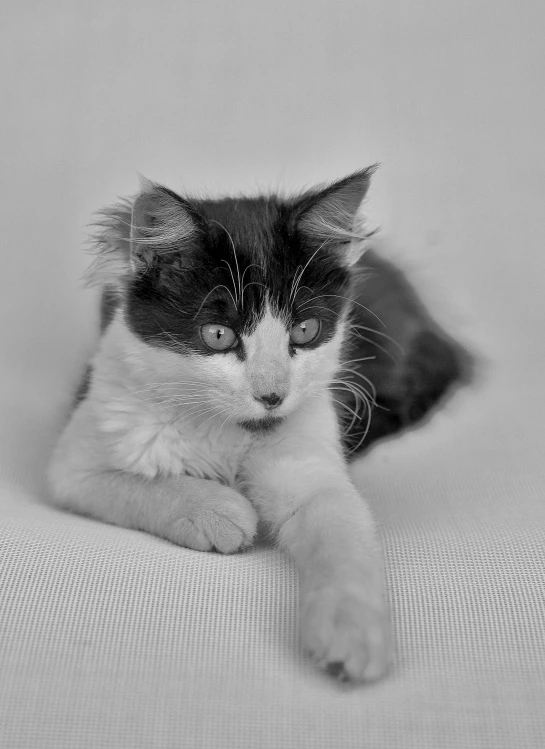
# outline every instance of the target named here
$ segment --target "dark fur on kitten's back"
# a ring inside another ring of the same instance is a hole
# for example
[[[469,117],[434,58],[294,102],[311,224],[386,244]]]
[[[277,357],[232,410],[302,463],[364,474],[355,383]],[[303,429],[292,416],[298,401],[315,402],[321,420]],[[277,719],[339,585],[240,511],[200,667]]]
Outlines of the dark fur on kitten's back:
[[[446,396],[455,385],[470,382],[473,366],[470,354],[441,329],[427,311],[404,274],[391,263],[379,257],[373,250],[369,250],[358,263],[365,272],[356,281],[353,293],[350,336],[347,348],[349,365],[341,374],[346,384],[334,387],[335,397],[346,405],[337,408],[340,418],[347,426],[343,431],[343,442],[349,456],[356,456],[380,439],[397,434],[422,422]],[[364,381],[371,392],[370,407],[362,407],[362,399],[357,396],[357,388]],[[353,419],[352,410],[359,415]]]

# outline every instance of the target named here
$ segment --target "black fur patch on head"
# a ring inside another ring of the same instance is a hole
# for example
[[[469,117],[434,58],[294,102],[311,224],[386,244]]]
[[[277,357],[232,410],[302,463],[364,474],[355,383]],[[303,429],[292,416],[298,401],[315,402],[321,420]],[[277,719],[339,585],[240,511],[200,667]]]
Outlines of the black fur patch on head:
[[[473,359],[435,324],[402,274],[371,251],[361,258],[369,234],[356,217],[375,167],[369,167],[323,188],[314,189],[292,199],[270,196],[200,200],[182,198],[166,188],[144,180],[141,193],[133,203],[125,200],[99,214],[94,244],[97,257],[87,273],[88,283],[103,287],[102,332],[120,305],[129,328],[147,344],[185,353],[246,356],[240,335],[251,334],[269,306],[285,323],[287,329],[312,317],[320,318],[320,334],[304,347],[315,348],[331,338],[345,312],[349,323],[338,374],[331,385],[342,430],[342,443],[348,458],[384,437],[421,422],[455,385],[470,381]],[[220,352],[207,346],[201,336],[201,328],[208,323],[231,327],[238,338],[232,348]],[[248,431],[264,432],[275,428],[283,420],[269,416],[240,423]],[[88,385],[83,382],[80,397],[84,397]],[[290,345],[290,354],[295,355],[298,347]]]
[[[307,346],[313,349],[333,336],[350,288],[350,272],[334,248],[314,243],[297,230],[297,203],[271,196],[267,197],[190,201],[192,215],[201,217],[191,246],[172,247],[165,253],[158,252],[145,271],[134,275],[127,283],[125,317],[129,328],[146,343],[206,355],[225,353],[210,350],[200,338],[201,326],[208,323],[222,324],[232,328],[238,336],[251,333],[265,312],[267,303],[286,323],[286,328],[311,317],[320,317],[321,334]],[[245,356],[240,343],[235,350],[239,356]],[[189,202],[180,199],[180,210]]]

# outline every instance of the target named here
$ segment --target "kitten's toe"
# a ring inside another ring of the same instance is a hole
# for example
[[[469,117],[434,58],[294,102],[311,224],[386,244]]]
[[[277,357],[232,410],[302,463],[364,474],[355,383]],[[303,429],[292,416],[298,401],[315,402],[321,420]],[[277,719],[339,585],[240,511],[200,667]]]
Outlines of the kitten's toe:
[[[207,551],[213,550],[226,554],[232,553],[251,545],[256,534],[258,518],[254,508],[248,500],[235,490],[212,481],[210,481],[209,495],[205,499],[201,499],[186,516],[177,519],[173,526],[173,531],[178,538],[177,543],[184,546],[198,550]]]
[[[231,553],[250,546],[256,534],[258,518],[254,509],[248,500],[233,490],[229,498],[222,497],[221,501],[206,513],[206,534],[212,545],[216,550],[222,553]]]
[[[301,611],[301,634],[303,645],[319,666],[341,681],[360,682],[374,681],[382,676],[387,669],[391,660],[391,641],[389,620],[385,611],[376,609],[365,602],[364,598],[352,592],[339,590],[330,587],[316,590],[308,594],[304,599]]]

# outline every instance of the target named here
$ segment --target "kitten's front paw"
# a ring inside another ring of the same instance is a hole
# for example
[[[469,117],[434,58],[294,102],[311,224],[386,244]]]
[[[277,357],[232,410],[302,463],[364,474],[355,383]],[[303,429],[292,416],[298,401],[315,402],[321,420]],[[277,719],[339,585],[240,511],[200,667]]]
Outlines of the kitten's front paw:
[[[384,674],[390,664],[392,651],[389,619],[385,608],[377,609],[367,603],[364,595],[353,589],[329,586],[311,589],[303,598],[301,608],[301,637],[303,646],[320,667],[342,680],[358,682],[375,680]]]
[[[203,551],[216,550],[226,554],[235,552],[251,545],[256,533],[258,520],[256,512],[250,502],[238,492],[230,488],[211,480],[202,482],[206,487],[202,495],[194,500],[184,515],[173,522],[169,534],[170,539],[182,546]]]

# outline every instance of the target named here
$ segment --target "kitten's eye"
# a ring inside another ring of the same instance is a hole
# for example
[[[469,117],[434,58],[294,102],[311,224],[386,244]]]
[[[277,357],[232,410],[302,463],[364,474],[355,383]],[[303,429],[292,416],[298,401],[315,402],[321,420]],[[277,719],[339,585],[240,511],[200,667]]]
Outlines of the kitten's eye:
[[[218,324],[207,324],[202,326],[200,330],[202,339],[209,348],[220,351],[226,350],[232,347],[236,343],[237,339],[235,332],[231,328]]]
[[[290,342],[295,345],[303,345],[312,342],[319,334],[321,327],[320,321],[315,318],[311,318],[293,326],[290,335]]]

